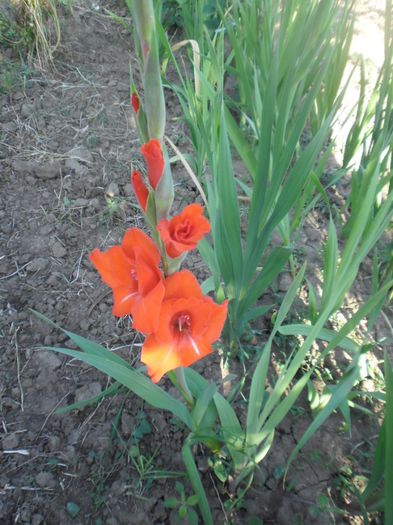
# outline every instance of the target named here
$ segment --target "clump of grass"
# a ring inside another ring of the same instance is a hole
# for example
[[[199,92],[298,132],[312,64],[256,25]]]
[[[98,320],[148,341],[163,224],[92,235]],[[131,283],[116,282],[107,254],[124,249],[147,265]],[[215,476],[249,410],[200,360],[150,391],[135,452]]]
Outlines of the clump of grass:
[[[29,62],[33,62],[41,69],[46,69],[53,66],[53,55],[60,43],[60,27],[57,9],[55,0],[11,0],[10,4],[0,10],[0,44],[5,46],[14,48],[22,53],[26,53]]]

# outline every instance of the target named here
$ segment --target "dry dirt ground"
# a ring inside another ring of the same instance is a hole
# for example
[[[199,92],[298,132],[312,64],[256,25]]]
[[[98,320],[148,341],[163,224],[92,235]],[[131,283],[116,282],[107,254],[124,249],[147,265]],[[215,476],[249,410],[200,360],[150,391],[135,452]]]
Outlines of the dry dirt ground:
[[[185,432],[171,416],[149,408],[133,395],[120,394],[78,411],[58,415],[56,408],[100,394],[110,383],[107,377],[77,362],[38,348],[44,346],[69,345],[61,332],[38,320],[29,309],[37,309],[65,328],[92,338],[137,363],[141,341],[131,332],[129,320],[116,320],[111,314],[111,296],[88,261],[88,253],[95,247],[105,248],[118,242],[126,227],[143,225],[129,182],[130,162],[139,163],[139,145],[129,101],[129,64],[133,53],[129,34],[102,12],[103,4],[123,15],[114,2],[102,2],[100,11],[87,1],[75,5],[72,13],[63,18],[62,46],[56,57],[56,71],[50,75],[31,71],[19,85],[0,96],[0,422],[0,524],[140,525],[176,523],[176,513],[164,507],[165,499],[174,495],[174,479],[181,479],[189,495],[193,492],[185,479],[180,451]],[[377,420],[355,414],[352,435],[342,432],[342,419],[335,415],[303,451],[283,488],[282,475],[287,457],[311,420],[305,403],[279,428],[274,445],[241,509],[231,512],[225,504],[232,497],[230,485],[224,487],[207,472],[203,451],[197,451],[198,462],[216,523],[258,524],[290,524],[361,523],[324,510],[324,506],[346,505],[340,494],[357,451],[368,454],[378,431]],[[185,131],[175,116],[177,104],[168,92],[169,123],[167,130],[173,140],[184,140]],[[189,203],[196,199],[195,188],[181,177],[181,167],[177,167],[177,196]],[[318,249],[321,233],[311,221],[302,238],[309,253]],[[216,356],[198,365],[209,378],[215,378],[220,363]],[[14,59],[7,51],[2,51],[2,62]],[[278,291],[286,287],[285,278],[278,282]]]

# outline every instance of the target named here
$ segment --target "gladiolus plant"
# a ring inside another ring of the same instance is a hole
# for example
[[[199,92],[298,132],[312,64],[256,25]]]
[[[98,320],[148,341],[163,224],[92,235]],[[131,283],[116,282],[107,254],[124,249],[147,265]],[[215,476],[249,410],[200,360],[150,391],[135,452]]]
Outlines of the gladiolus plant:
[[[303,45],[298,31],[277,31],[276,11],[272,6],[271,21],[266,25],[260,57],[269,56],[268,67],[253,67],[242,75],[241,49],[234,44],[239,81],[256,83],[256,97],[251,89],[242,90],[240,102],[252,105],[241,114],[256,134],[243,136],[221,91],[214,67],[222,63],[220,79],[224,78],[224,32],[218,32],[206,47],[211,55],[200,54],[193,67],[207,67],[201,76],[195,74],[195,93],[182,103],[194,131],[196,155],[211,167],[204,183],[206,194],[195,175],[195,183],[207,207],[193,201],[180,210],[172,208],[176,198],[169,157],[164,141],[165,107],[157,34],[165,46],[165,34],[156,21],[152,0],[126,0],[134,21],[141,79],[141,90],[131,81],[130,101],[140,139],[145,170],[131,170],[131,185],[147,226],[146,231],[133,227],[126,230],[119,245],[91,251],[89,260],[113,294],[113,316],[131,318],[133,328],[144,339],[137,369],[111,351],[71,332],[63,331],[82,351],[60,348],[52,349],[90,364],[114,379],[155,408],[171,412],[188,432],[181,453],[205,525],[214,523],[193,454],[194,445],[201,444],[209,451],[213,465],[225,464],[225,481],[231,477],[241,495],[250,486],[255,468],[271,449],[276,429],[308,386],[315,368],[338,345],[351,353],[352,359],[340,381],[292,453],[290,461],[333,411],[342,406],[365,366],[364,348],[348,337],[357,323],[380,305],[393,286],[392,280],[387,280],[337,333],[326,326],[355,280],[359,266],[389,223],[393,212],[393,185],[382,199],[388,180],[379,176],[391,162],[393,133],[387,111],[392,97],[380,89],[380,135],[371,141],[352,191],[355,197],[348,203],[353,227],[344,243],[339,244],[334,221],[330,218],[323,256],[323,291],[318,303],[311,288],[308,296],[314,297],[312,324],[282,325],[303,283],[306,266],[292,266],[292,281],[272,319],[271,332],[247,373],[247,394],[242,392],[246,415],[242,424],[230,400],[240,393],[242,385],[226,397],[219,391],[221,385],[207,380],[191,366],[215,351],[214,344],[236,348],[250,322],[267,310],[265,305],[254,305],[289,259],[293,264],[291,243],[273,248],[260,262],[275,229],[282,236],[292,228],[288,215],[298,198],[302,210],[308,197],[307,183],[311,182],[326,195],[312,168],[318,163],[316,173],[328,157],[318,159],[333,120],[336,103],[325,108],[319,130],[303,150],[299,140],[326,76],[318,54],[313,74],[296,74],[300,61],[285,61],[280,49],[295,46],[293,57]],[[285,359],[276,378],[269,367],[274,338],[277,334],[302,336],[301,341]],[[235,43],[248,32],[240,30],[241,16],[259,23],[261,16],[245,16],[254,3],[236,3],[231,11],[239,12],[233,23],[224,22],[230,41]],[[192,270],[181,268],[189,252],[198,249],[213,275],[200,285]],[[235,176],[231,155],[235,148],[250,174],[250,187]],[[248,204],[246,234],[241,223],[237,182],[245,193]],[[325,341],[322,352],[305,368],[304,363],[317,339]],[[281,24],[302,22],[293,16],[293,5],[283,6]],[[179,396],[171,396],[165,388],[166,377],[176,386]],[[314,35],[313,20],[319,20],[319,10],[313,9],[308,29]],[[332,42],[328,33],[327,44],[319,49],[322,57]],[[167,41],[167,54],[173,58],[173,50]],[[185,94],[192,84],[183,82]],[[297,100],[299,115],[291,107]],[[347,156],[356,145],[350,142]],[[331,20],[337,19],[333,7]],[[215,298],[205,294],[214,290]],[[292,84],[298,78],[299,88]],[[189,174],[190,165],[183,162]]]

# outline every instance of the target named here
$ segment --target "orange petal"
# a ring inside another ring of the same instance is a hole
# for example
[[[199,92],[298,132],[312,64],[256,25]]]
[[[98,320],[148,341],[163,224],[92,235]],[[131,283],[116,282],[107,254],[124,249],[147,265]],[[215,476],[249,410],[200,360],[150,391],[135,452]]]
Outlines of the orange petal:
[[[203,209],[201,205],[197,204],[193,204],[188,206],[178,215],[172,218],[170,222],[164,219],[159,222],[157,228],[164,243],[168,255],[173,258],[179,257],[183,253],[195,249],[200,241],[211,229],[208,221],[203,215]]]
[[[162,175],[164,168],[164,161],[160,142],[156,139],[152,139],[147,143],[143,145],[140,150],[147,164],[147,171],[149,182],[153,189],[156,189]]]
[[[137,294],[135,302],[132,307],[133,328],[145,334],[150,334],[157,330],[160,317],[161,306],[165,291],[163,283],[160,280],[157,285],[147,294],[143,296],[141,294]]]
[[[178,340],[173,339],[166,342],[158,341],[154,334],[147,338],[143,346],[141,357],[141,361],[148,366],[148,373],[154,383],[158,382],[165,373],[181,366],[188,366],[212,352],[212,347],[202,339],[193,339],[188,336],[182,337]]]
[[[143,181],[142,177],[139,171],[134,171],[131,177],[131,181],[133,188],[133,190],[141,207],[144,212],[146,211],[147,201],[149,196],[149,192],[146,186]]]
[[[163,343],[156,340],[155,335],[153,334],[146,338],[142,349],[141,358],[142,362],[147,365],[149,375],[154,383],[157,383],[166,372],[181,366],[178,354],[175,351],[174,342],[171,341]]]
[[[151,263],[150,259],[145,259],[141,256],[137,254],[135,262],[135,268],[137,276],[139,293],[144,296],[148,293],[162,280],[162,276],[160,271],[157,265]]]
[[[202,298],[203,296],[200,286],[197,280],[193,274],[188,270],[182,270],[168,277],[167,277],[164,283],[166,292],[165,293],[165,300],[176,298]]]
[[[114,302],[112,311],[113,315],[119,317],[123,317],[127,315],[131,315],[136,299],[139,295],[137,290],[131,290],[125,287],[120,287],[113,290]]]
[[[208,343],[212,343],[217,340],[220,336],[226,320],[227,314],[227,310],[228,300],[218,306],[211,298],[205,297],[203,301],[195,309],[194,305],[189,305],[193,308],[190,311],[193,320],[191,333],[196,336],[202,336]]]
[[[123,238],[122,247],[125,253],[130,259],[135,260],[136,255],[137,253],[146,259],[151,260],[154,264],[158,265],[161,259],[160,252],[150,237],[147,236],[143,231],[138,228],[132,228],[127,230]]]
[[[131,275],[131,263],[120,246],[115,246],[102,253],[99,249],[93,250],[90,255],[90,260],[95,268],[98,270],[103,281],[112,288],[123,286],[134,287],[134,282]]]

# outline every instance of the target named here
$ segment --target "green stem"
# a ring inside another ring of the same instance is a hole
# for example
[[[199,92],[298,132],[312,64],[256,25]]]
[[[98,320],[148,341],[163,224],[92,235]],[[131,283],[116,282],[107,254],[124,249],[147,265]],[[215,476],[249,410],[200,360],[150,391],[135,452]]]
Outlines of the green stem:
[[[179,367],[172,371],[169,371],[167,374],[169,378],[173,384],[185,400],[191,409],[194,405],[194,399],[186,381],[183,367]]]

